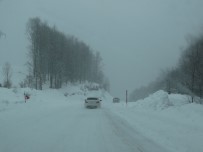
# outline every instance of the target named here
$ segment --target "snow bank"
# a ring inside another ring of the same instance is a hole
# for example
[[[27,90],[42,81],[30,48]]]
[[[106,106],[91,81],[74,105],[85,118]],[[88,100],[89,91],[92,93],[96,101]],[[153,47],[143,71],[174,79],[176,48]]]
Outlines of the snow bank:
[[[173,105],[172,102],[170,102],[169,98],[167,93],[161,90],[162,91],[159,91],[151,95],[143,100],[140,100],[136,102],[135,106],[137,106],[137,108],[147,109],[158,110],[162,110],[167,108]]]
[[[203,114],[203,106],[199,104],[190,104],[187,96],[183,95],[173,94],[169,95],[163,91],[159,91],[142,100],[135,102],[129,102],[127,106],[122,103],[116,105],[112,104],[111,109],[113,112],[123,119],[124,119],[132,126],[137,130],[150,139],[156,142],[165,147],[170,151],[175,152],[189,152],[193,151],[198,152],[203,152],[203,143],[202,145],[203,137],[203,120],[202,122]]]
[[[5,111],[11,109],[13,110],[21,104],[24,104],[25,102],[24,94],[30,94],[30,99],[27,100],[27,104],[29,104],[34,105],[34,104],[39,106],[39,103],[44,102],[44,103],[55,104],[60,104],[64,102],[71,101],[80,102],[84,102],[84,99],[90,96],[94,96],[99,97],[103,100],[106,101],[106,99],[111,95],[105,91],[101,89],[97,90],[88,90],[85,86],[89,85],[86,83],[84,84],[69,84],[66,86],[60,89],[49,89],[41,90],[43,91],[27,88],[11,88],[13,89],[0,88],[0,112]],[[95,84],[91,84],[91,86],[98,86]],[[15,105],[19,104],[18,105],[18,106]]]
[[[27,91],[28,91],[28,89],[20,90],[16,88],[11,89],[1,88],[0,89],[0,112],[3,111],[4,111],[12,107],[17,104],[23,103],[25,102],[24,99],[24,95],[23,95],[24,93],[22,92]]]
[[[78,83],[74,84],[69,84],[61,89],[59,89],[64,95],[65,96],[71,98],[79,99],[83,99],[83,100],[88,97],[99,97],[104,100],[108,99],[110,99],[108,98],[112,96],[104,90],[99,88],[99,85],[95,83],[92,83],[86,82],[82,84]]]
[[[78,84],[76,85],[68,85],[68,86],[58,90],[52,89],[48,89],[41,91],[27,88],[23,89],[17,88],[10,89],[0,88],[0,120],[4,120],[6,123],[7,116],[12,117],[14,121],[17,118],[24,118],[29,120],[30,114],[33,114],[40,119],[41,115],[46,115],[47,111],[43,112],[49,105],[50,113],[56,112],[62,108],[67,108],[67,106],[83,106],[84,100],[87,96],[97,96],[103,99],[102,108],[116,115],[133,128],[149,139],[164,147],[172,152],[203,152],[203,120],[202,122],[203,114],[203,106],[199,104],[189,103],[188,97],[184,95],[174,94],[169,95],[163,91],[159,91],[142,100],[134,102],[130,102],[126,105],[124,101],[117,103],[112,103],[112,96],[103,90],[92,90],[90,91],[83,86]],[[24,94],[25,92],[31,94],[31,97],[25,105]]]

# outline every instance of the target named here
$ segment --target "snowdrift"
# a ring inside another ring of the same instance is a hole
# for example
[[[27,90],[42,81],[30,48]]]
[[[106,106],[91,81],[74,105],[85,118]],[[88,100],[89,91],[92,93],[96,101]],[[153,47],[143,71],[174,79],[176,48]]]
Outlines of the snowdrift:
[[[79,102],[84,102],[84,99],[89,96],[95,96],[99,97],[103,100],[105,101],[106,99],[111,97],[109,93],[102,89],[92,90],[88,90],[86,86],[94,88],[99,85],[92,83],[86,83],[82,84],[69,84],[66,86],[60,89],[49,89],[41,90],[43,91],[27,88],[14,88],[10,89],[4,88],[0,88],[0,112],[3,111],[10,109],[16,109],[16,105],[23,104],[25,103],[25,99],[24,94],[28,94],[30,95],[30,99],[28,99],[26,103],[29,104],[34,105],[38,104],[39,105],[39,107],[42,102],[46,104],[60,104],[64,102],[72,101]]]
[[[139,100],[135,102],[129,102],[127,105],[123,103],[111,106],[111,111],[112,111],[132,126],[141,132],[142,134],[163,146],[166,147],[172,152],[188,152],[192,151],[199,152],[203,151],[203,143],[202,145],[203,137],[203,120],[202,122],[203,114],[203,105],[194,103],[189,103],[189,99],[187,95],[173,94],[169,95],[161,90],[153,94],[142,100]]]
[[[56,112],[62,108],[67,108],[67,106],[80,106],[78,110],[85,107],[83,105],[84,99],[88,96],[98,96],[102,98],[102,110],[107,110],[122,120],[144,136],[162,146],[172,152],[203,152],[203,120],[202,122],[203,114],[203,106],[195,103],[189,103],[188,97],[184,95],[174,94],[169,95],[165,92],[161,90],[142,100],[134,102],[130,102],[126,105],[124,101],[119,103],[112,103],[112,96],[103,90],[90,90],[86,89],[85,84],[80,85],[69,85],[68,86],[58,90],[52,89],[47,89],[42,91],[26,88],[23,89],[17,88],[10,89],[0,88],[0,121],[7,122],[7,115],[15,120],[15,118],[22,119],[29,119],[29,115],[35,116],[40,119],[40,115],[45,115],[48,113],[44,110],[49,106],[50,112]],[[30,93],[31,97],[25,105],[24,92]],[[15,121],[10,123],[14,125]],[[4,139],[0,139],[0,141]]]

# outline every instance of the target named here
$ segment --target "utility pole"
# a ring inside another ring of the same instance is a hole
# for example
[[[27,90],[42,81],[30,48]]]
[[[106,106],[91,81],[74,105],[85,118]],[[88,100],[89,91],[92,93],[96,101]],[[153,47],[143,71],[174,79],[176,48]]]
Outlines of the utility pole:
[[[127,106],[128,98],[128,90],[126,90],[126,104]]]

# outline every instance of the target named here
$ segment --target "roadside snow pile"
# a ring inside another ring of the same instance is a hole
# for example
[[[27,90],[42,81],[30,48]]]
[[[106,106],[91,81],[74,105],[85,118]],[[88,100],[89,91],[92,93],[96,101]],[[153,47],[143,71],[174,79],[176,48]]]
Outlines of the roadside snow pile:
[[[129,102],[127,106],[122,103],[116,105],[112,104],[111,111],[116,114],[123,119],[128,123],[134,128],[150,139],[164,147],[168,148],[169,151],[174,152],[192,152],[190,151],[199,152],[203,152],[203,143],[202,145],[203,137],[203,120],[202,122],[203,114],[203,105],[194,103],[189,103],[189,98],[184,95],[173,94],[169,95],[163,91],[159,91],[142,100],[135,102]]]
[[[158,110],[162,110],[167,108],[171,106],[173,106],[173,104],[169,99],[169,97],[167,93],[161,90],[157,92],[142,100],[137,101],[135,105],[136,106],[140,109],[141,108],[145,109]]]
[[[170,101],[173,105],[174,106],[178,106],[176,107],[182,106],[189,103],[190,97],[186,95],[175,94],[171,94],[168,96]]]
[[[46,104],[52,104],[54,105],[62,103],[69,101],[82,102],[84,102],[84,99],[89,96],[95,96],[99,97],[103,100],[104,99],[109,98],[110,95],[105,91],[101,89],[95,90],[89,90],[86,88],[87,84],[70,84],[60,89],[49,89],[41,90],[43,91],[27,88],[11,88],[13,89],[0,88],[0,112],[5,111],[10,109],[14,109],[25,103],[25,99],[24,95],[29,93],[30,97],[27,101],[28,104],[35,105],[39,105],[39,101],[41,104],[42,102]],[[91,85],[95,88],[96,84],[92,84],[88,86],[92,86]]]
[[[34,90],[27,88],[19,89],[21,88],[14,88],[10,89],[4,88],[0,88],[0,112],[3,111],[8,110],[6,109],[11,109],[16,106],[20,104],[26,103],[25,102],[24,93],[28,93],[32,96],[34,96],[36,94],[36,90]]]
[[[105,99],[109,98],[110,94],[106,92],[106,91],[100,88],[98,84],[94,83],[84,82],[86,83],[79,84],[81,83],[69,84],[61,89],[58,90],[63,93],[66,97],[74,99],[73,98],[79,99],[78,98],[85,100],[84,99],[87,97],[99,97],[103,99]]]
[[[128,107],[132,107],[136,109],[137,110],[149,110],[156,111],[165,110],[169,108],[179,107],[189,103],[189,97],[185,95],[175,94],[170,94],[170,95],[166,92],[162,90],[161,90],[159,91],[158,91],[153,94],[152,94],[145,98],[137,101],[135,102],[128,102]]]

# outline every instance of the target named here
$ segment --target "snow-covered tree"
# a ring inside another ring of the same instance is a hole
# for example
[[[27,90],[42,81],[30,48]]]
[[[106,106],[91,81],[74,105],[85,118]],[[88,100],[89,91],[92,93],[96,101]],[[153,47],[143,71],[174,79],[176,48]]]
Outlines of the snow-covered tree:
[[[2,71],[4,79],[4,81],[3,86],[7,88],[10,88],[12,85],[11,79],[12,73],[11,65],[7,62],[6,62],[3,67]]]
[[[101,84],[103,83],[104,75],[102,69],[102,59],[99,53],[91,50],[89,46],[83,42],[79,40],[73,36],[68,36],[61,32],[57,30],[56,26],[52,27],[48,26],[45,22],[43,22],[38,18],[31,18],[28,22],[27,26],[27,30],[28,38],[30,42],[30,48],[29,52],[30,60],[28,64],[30,69],[32,69],[32,75],[34,79],[35,87],[37,89],[42,89],[43,84],[49,81],[50,88],[60,88],[63,83],[72,82],[77,82],[75,81],[83,82],[87,81],[94,82]]]

